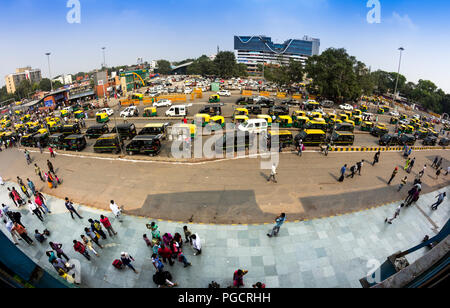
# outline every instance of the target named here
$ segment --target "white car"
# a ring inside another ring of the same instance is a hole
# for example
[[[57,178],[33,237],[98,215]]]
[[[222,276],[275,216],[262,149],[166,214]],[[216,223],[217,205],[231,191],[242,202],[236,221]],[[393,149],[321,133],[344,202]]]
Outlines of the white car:
[[[163,99],[153,103],[153,107],[165,107],[170,106],[172,105],[172,101],[167,99]]]
[[[217,91],[217,95],[222,96],[226,96],[230,97],[231,96],[231,92],[227,90],[222,90],[218,92]]]
[[[401,125],[409,125],[410,124],[410,120],[406,119],[402,119],[404,120],[400,120],[399,123]]]
[[[396,111],[391,111],[390,110],[389,115],[396,117],[400,116],[400,114]]]
[[[138,116],[139,114],[139,112],[136,106],[130,106],[126,108],[121,112],[120,113],[120,117],[129,117]]]
[[[184,90],[184,94],[190,94],[194,91],[190,88],[187,88]]]
[[[107,113],[109,117],[110,116],[114,114],[114,113],[113,109],[109,108],[103,108],[99,110],[96,114],[97,115],[101,113]]]
[[[350,111],[354,110],[353,109],[353,106],[352,106],[349,104],[343,104],[345,105],[341,105],[340,104],[339,109]]]
[[[151,97],[155,97],[159,96],[159,93],[157,91],[153,91],[149,93],[150,98]]]

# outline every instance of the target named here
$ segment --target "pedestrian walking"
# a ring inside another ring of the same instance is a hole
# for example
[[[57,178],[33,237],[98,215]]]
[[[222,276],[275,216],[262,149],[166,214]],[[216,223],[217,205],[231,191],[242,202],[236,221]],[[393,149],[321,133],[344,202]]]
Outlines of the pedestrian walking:
[[[357,166],[356,168],[356,165],[352,165],[350,168],[350,171],[351,173],[347,175],[347,179],[349,177],[353,178],[355,174]]]
[[[32,195],[34,196],[36,192],[34,183],[28,178],[27,179],[27,184],[30,190]]]
[[[244,280],[243,282],[244,274],[245,276],[248,272],[248,270],[243,270],[239,269],[235,271],[233,275],[233,286],[236,288],[240,288],[238,287],[244,286]]]
[[[36,190],[35,198],[35,202],[40,208],[44,214],[47,213],[51,213],[51,212],[45,203],[46,198],[45,198],[41,192],[37,191]]]
[[[427,166],[426,164],[425,164],[421,171],[420,171],[418,175],[420,179],[424,174],[426,170]]]
[[[115,218],[119,220],[119,222],[122,222],[121,215],[121,210],[118,205],[113,201],[115,200],[111,200],[110,203],[110,208],[115,217]]]
[[[10,192],[8,194],[10,198],[14,203],[17,207],[19,207],[18,203],[17,203],[15,195],[8,186],[7,190]]]
[[[111,223],[108,218],[103,215],[100,215],[100,221],[105,228],[108,232],[109,236],[117,235],[117,234],[113,228]]]
[[[40,210],[39,210],[37,205],[30,200],[28,200],[28,205],[27,203],[30,212],[32,215],[36,215],[36,216],[39,220],[43,222],[43,217]]]
[[[94,253],[95,256],[99,257],[99,255],[95,249],[93,247],[92,240],[87,237],[83,235],[80,235],[81,239],[82,239],[83,243],[90,251]]]
[[[433,210],[437,210],[439,205],[443,202],[446,196],[446,192],[444,192],[439,194],[434,198],[438,198],[436,202],[431,205],[431,209]]]
[[[438,180],[438,178],[442,170],[442,168],[438,168],[440,169],[437,169],[436,174],[436,180]]]
[[[191,264],[187,259],[183,253],[180,244],[173,238],[170,244],[170,248],[172,252],[172,256],[174,259],[178,259],[178,261],[184,264],[184,268],[185,267],[191,266]]]
[[[164,267],[164,265],[160,259],[159,258],[157,254],[152,254],[152,263],[155,268],[157,272],[160,271],[162,271]]]
[[[267,234],[268,237],[277,236],[281,227],[284,223],[286,220],[286,215],[285,213],[281,213],[275,220],[275,225],[270,233]]]
[[[406,186],[407,180],[407,176],[406,176],[401,180],[401,184],[400,182],[398,189],[398,192],[402,189],[405,184]]]
[[[41,181],[45,182],[44,178],[43,178],[41,170],[37,165],[38,164],[33,165],[35,166],[35,171],[36,175],[38,175],[41,180]]]
[[[60,243],[49,242],[49,246],[55,251],[58,257],[59,258],[63,257],[68,261],[71,259],[66,255],[62,249],[62,246],[64,246]]]
[[[388,180],[388,185],[390,185],[393,179],[394,179],[398,172],[398,167],[396,167],[393,172],[389,181]]]
[[[302,153],[304,149],[304,146],[302,142],[302,139],[300,139],[298,143],[298,149],[297,147],[298,154],[297,152],[298,156],[302,156]]]
[[[30,165],[32,163],[31,159],[30,154],[26,149],[24,152],[24,154],[28,165]]]
[[[100,235],[104,240],[108,238],[102,229],[100,221],[91,219],[88,219],[88,220],[91,225],[91,230]]]
[[[275,177],[276,173],[276,165],[275,162],[272,166],[271,171],[271,173],[268,179],[267,180],[268,183],[272,178],[273,180],[274,181],[272,182],[277,183],[277,181]]]
[[[357,164],[357,171],[359,175],[360,176],[361,176],[361,172],[363,164],[363,160],[359,162],[357,162],[356,166]]]
[[[201,240],[197,233],[190,235],[190,237],[192,246],[195,251],[194,254],[194,256],[199,255],[201,254],[202,250]]]
[[[418,201],[420,197],[421,189],[419,188],[420,189],[416,189],[414,193],[410,199],[408,204],[405,205],[410,206],[413,202],[417,202]]]
[[[406,171],[407,173],[411,173],[413,166],[414,168],[415,160],[417,158],[413,158],[410,162],[408,167]]]
[[[54,170],[53,164],[48,160],[47,161],[48,170],[52,173],[55,173]]]
[[[431,166],[433,168],[435,168],[437,165],[439,158],[439,156],[436,156]]]
[[[408,196],[406,198],[404,202],[407,206],[408,205],[410,201],[413,197],[418,188],[417,187],[415,184],[408,192]]]
[[[83,219],[83,217],[81,217],[75,209],[72,202],[66,197],[65,200],[65,206],[66,208],[70,213],[73,220],[74,218],[73,214],[75,214],[81,219]]]
[[[155,222],[151,222],[151,224],[147,224],[147,228],[151,230],[152,236],[152,240],[162,240],[161,237],[159,229],[158,231],[158,226]]]
[[[26,228],[22,225],[16,222],[15,222],[13,227],[12,230],[18,233],[20,237],[26,241],[28,245],[33,245],[33,240],[28,236]]]
[[[86,246],[84,245],[80,242],[76,240],[73,240],[73,246],[74,250],[82,255],[88,260],[90,261],[91,259],[89,254],[87,250],[86,251]]]
[[[86,227],[85,229],[84,227],[85,234],[98,246],[102,249],[103,249],[103,247],[99,242],[99,236],[93,230]]]
[[[377,163],[379,162],[380,154],[380,150],[378,150],[374,156],[374,160],[372,164],[373,166]]]
[[[54,151],[52,147],[50,145],[49,150],[51,158],[55,158],[56,156]]]
[[[192,234],[192,233],[188,228],[187,226],[184,226],[183,229],[185,237],[185,243],[191,243],[191,241],[190,237]]]
[[[14,226],[14,224],[10,218],[8,217],[3,220],[4,224],[5,222],[5,227],[10,234],[13,242],[16,245],[20,244],[18,243],[19,235],[16,230],[13,230]]]
[[[37,145],[38,149],[39,147],[40,153],[41,154],[43,154],[43,149],[41,144],[38,140]]]
[[[440,166],[441,168],[443,158],[441,156],[440,158],[436,165],[436,169],[440,169]]]
[[[137,274],[138,274],[138,272],[133,266],[131,263],[131,261],[135,261],[134,258],[127,253],[126,252],[122,252],[121,255],[121,259],[122,263],[130,268]]]
[[[407,158],[406,163],[404,168],[405,172],[409,167],[410,162],[410,158]]]
[[[401,209],[404,205],[404,203],[403,203],[397,207],[395,212],[394,213],[393,217],[389,219],[387,218],[385,219],[385,223],[393,224],[392,223],[392,221],[396,219],[399,216]]]
[[[171,249],[163,244],[161,244],[159,249],[158,250],[158,254],[162,259],[164,263],[167,263],[167,260],[172,267],[174,263],[172,259],[172,253]]]
[[[0,175],[0,185],[3,186],[4,186],[5,183],[4,182],[2,177]]]
[[[345,173],[347,168],[347,164],[345,164],[341,169],[340,171],[341,175],[339,179],[338,180],[339,182],[343,182],[345,177]]]

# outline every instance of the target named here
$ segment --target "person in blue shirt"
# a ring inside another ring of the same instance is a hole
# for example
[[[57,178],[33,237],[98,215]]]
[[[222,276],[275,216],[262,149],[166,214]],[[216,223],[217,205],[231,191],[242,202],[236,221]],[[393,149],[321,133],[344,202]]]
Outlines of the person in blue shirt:
[[[277,236],[281,227],[286,220],[286,214],[284,213],[280,213],[282,214],[275,219],[275,223],[276,223],[271,232],[267,234],[268,237]]]
[[[36,194],[35,186],[33,182],[29,179],[27,177],[27,181],[28,187],[29,187],[31,191],[33,196]]]

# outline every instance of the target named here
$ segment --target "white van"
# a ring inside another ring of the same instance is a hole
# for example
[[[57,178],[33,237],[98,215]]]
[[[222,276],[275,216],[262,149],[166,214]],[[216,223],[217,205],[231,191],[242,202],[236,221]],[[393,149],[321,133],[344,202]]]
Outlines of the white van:
[[[247,121],[243,123],[242,123],[238,126],[238,130],[251,133],[263,133],[263,132],[267,133],[267,131],[268,125],[266,120],[264,119],[251,119]]]
[[[188,112],[188,105],[174,105],[176,106],[172,106],[165,112],[166,116],[176,116],[174,117],[181,116],[187,116]]]

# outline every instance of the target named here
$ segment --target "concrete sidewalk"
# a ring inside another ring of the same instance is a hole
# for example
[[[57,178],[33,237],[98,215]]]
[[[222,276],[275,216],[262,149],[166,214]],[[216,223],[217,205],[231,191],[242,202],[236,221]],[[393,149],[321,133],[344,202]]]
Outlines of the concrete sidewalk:
[[[201,256],[193,256],[193,250],[186,245],[184,249],[185,254],[192,266],[185,269],[179,261],[172,266],[165,264],[165,270],[169,270],[180,287],[206,288],[213,279],[223,287],[231,286],[233,273],[238,268],[250,270],[243,280],[247,288],[257,281],[265,282],[268,288],[283,287],[360,287],[359,279],[368,274],[367,260],[375,259],[382,263],[394,252],[407,249],[419,243],[425,235],[434,235],[450,217],[448,197],[436,212],[429,208],[438,192],[422,195],[416,207],[404,208],[392,225],[384,224],[384,218],[393,216],[397,203],[346,215],[295,223],[287,223],[282,227],[278,237],[269,238],[265,235],[273,225],[222,225],[190,224],[188,228],[201,237],[203,247]],[[52,212],[43,223],[30,214],[25,205],[21,207],[22,221],[33,239],[34,229],[41,231],[46,228],[52,232],[46,243],[29,246],[21,240],[17,247],[50,273],[56,276],[56,272],[48,262],[44,251],[49,250],[48,241],[63,243],[64,250],[69,256],[79,260],[82,266],[82,287],[155,287],[152,278],[154,268],[151,262],[151,249],[146,246],[142,238],[144,233],[150,236],[150,232],[144,225],[150,221],[139,217],[125,216],[122,223],[113,219],[112,213],[79,205],[75,206],[84,218],[72,220],[65,208],[63,201],[49,196],[47,202]],[[84,228],[89,226],[88,218],[98,219],[101,213],[110,218],[118,235],[101,242],[106,248],[97,250],[101,257],[92,256],[90,262],[72,249],[73,238],[79,240]],[[120,257],[122,250],[129,253],[137,260],[133,263],[140,274],[135,274],[130,269],[117,270],[111,265],[113,260]],[[157,221],[161,234],[178,232],[183,235],[182,229],[183,225],[172,222]],[[8,183],[0,189],[0,202],[10,205],[11,210],[17,211],[8,196],[6,187],[11,187],[13,183]],[[427,249],[422,249],[406,257],[411,263],[425,253]],[[441,190],[450,193],[450,186]],[[0,229],[7,234],[2,222]]]

